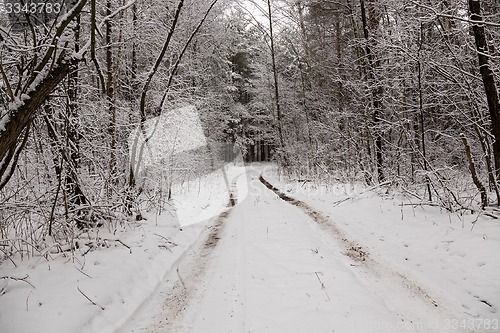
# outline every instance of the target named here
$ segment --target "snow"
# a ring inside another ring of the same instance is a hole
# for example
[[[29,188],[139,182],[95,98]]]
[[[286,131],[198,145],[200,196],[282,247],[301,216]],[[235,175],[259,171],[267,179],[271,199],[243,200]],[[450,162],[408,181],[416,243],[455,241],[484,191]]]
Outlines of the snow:
[[[34,287],[23,281],[0,279],[0,326],[3,332],[328,332],[499,332],[500,282],[500,262],[496,257],[500,249],[500,223],[484,216],[449,214],[436,207],[403,205],[409,203],[410,199],[380,191],[368,191],[360,195],[365,187],[315,182],[296,182],[280,177],[272,165],[244,167],[231,164],[224,169],[238,204],[227,209],[228,192],[219,190],[227,186],[222,170],[216,170],[175,190],[176,206],[187,204],[194,218],[210,208],[206,218],[223,213],[211,219],[181,227],[176,216],[179,206],[159,215],[148,213],[146,222],[119,224],[114,228],[99,230],[99,243],[95,234],[89,236],[88,243],[105,245],[83,255],[88,249],[84,244],[72,255],[51,253],[52,260],[36,257],[22,261],[16,258],[17,269],[8,259],[0,264],[0,277],[25,277]],[[258,180],[262,171],[264,177],[289,196],[302,200],[316,213],[280,199]],[[93,305],[83,294],[98,305]]]
[[[380,299],[374,298],[349,268],[349,263],[337,252],[319,238],[317,234],[304,220],[305,216],[256,183],[254,174],[252,193],[259,193],[259,201],[246,200],[236,207],[228,222],[223,241],[214,256],[213,268],[208,272],[206,282],[201,289],[206,291],[202,300],[186,313],[182,322],[164,331],[181,332],[330,332],[332,328],[341,332],[350,332],[355,327],[363,328],[363,323],[379,320],[396,324],[399,319],[388,310]],[[370,332],[387,332],[384,328]]]
[[[14,100],[13,101],[9,103],[9,109],[12,113],[13,112],[17,110],[25,104],[24,100],[26,99],[21,99],[16,96],[14,96]]]
[[[7,113],[3,114],[0,119],[0,133],[4,131],[5,131],[6,127],[5,126],[9,123],[11,118],[10,119],[10,115],[7,111]]]
[[[196,199],[192,199],[192,193],[188,192],[184,193],[176,189],[180,186],[173,186],[174,192],[178,193],[175,197],[175,211],[177,220],[181,227],[182,227],[206,221],[218,215],[221,211],[221,207],[226,206],[229,198],[228,184],[224,181],[220,181],[209,187],[205,184],[198,183],[194,185],[198,191]],[[246,172],[245,169],[242,165],[238,164],[237,168],[232,167],[232,171],[238,170],[242,173]],[[245,180],[244,176],[242,179]]]
[[[410,199],[399,195],[389,196],[373,192],[368,192],[359,196],[363,188],[342,184],[325,185],[312,182],[280,182],[276,172],[271,169],[267,175],[286,193],[309,204],[314,208],[330,216],[350,239],[354,239],[385,265],[410,276],[417,284],[435,295],[440,296],[449,307],[454,307],[461,320],[498,320],[500,316],[500,262],[494,255],[500,251],[500,223],[490,218],[467,215],[452,214],[437,207],[409,205]],[[341,201],[350,197],[354,198],[335,206],[331,203]]]
[[[112,332],[125,322],[150,295],[154,293],[171,267],[187,253],[197,241],[201,232],[207,228],[207,220],[180,229],[173,209],[158,216],[153,213],[144,214],[147,220],[136,223],[124,222],[110,230],[104,229],[99,230],[99,247],[95,250],[86,253],[89,248],[80,242],[81,246],[75,253],[50,254],[51,260],[37,257],[22,261],[18,258],[14,259],[18,267],[14,267],[10,261],[3,261],[0,266],[0,325],[2,333],[45,332]],[[198,198],[207,197],[211,189],[226,186],[221,169],[217,170],[195,181],[187,182],[182,186],[178,185],[176,190],[181,193],[177,198],[180,202],[184,196],[196,203]],[[212,192],[208,209],[222,211],[228,200],[227,193],[219,192],[224,198],[218,198]],[[229,178],[243,172],[244,168],[231,165],[224,170]],[[27,283],[1,277],[26,278],[34,287]],[[79,289],[98,305],[93,305],[82,295]],[[94,234],[89,237],[88,244],[98,237]],[[200,181],[203,186],[199,188]]]

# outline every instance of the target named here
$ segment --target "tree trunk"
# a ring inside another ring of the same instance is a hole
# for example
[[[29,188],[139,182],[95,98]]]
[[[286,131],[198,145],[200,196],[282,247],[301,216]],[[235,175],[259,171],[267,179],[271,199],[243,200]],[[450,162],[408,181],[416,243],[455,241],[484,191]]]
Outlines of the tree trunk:
[[[24,94],[23,100],[20,104],[16,101],[10,101],[14,107],[10,112],[10,119],[3,124],[4,129],[0,129],[0,189],[7,183],[11,175],[8,170],[11,170],[17,163],[17,158],[23,147],[29,126],[39,109],[45,102],[50,94],[55,88],[68,74],[73,67],[80,59],[72,57],[64,57],[64,51],[59,54],[54,53],[59,49],[58,44],[60,38],[74,18],[78,17],[86,1],[80,0],[70,13],[57,25],[57,29],[49,48],[31,73],[28,73],[29,78],[24,86],[32,88]],[[40,80],[41,73],[48,71]],[[24,138],[20,138],[24,132],[25,134]]]
[[[113,73],[113,64],[112,41],[112,24],[110,19],[106,23],[105,44],[106,42],[106,100],[108,108],[109,116],[108,132],[110,136],[110,148],[109,171],[109,176],[112,184],[115,180],[116,168],[116,112]],[[108,16],[112,14],[111,0],[107,0],[106,5],[106,15]]]
[[[0,155],[1,161],[0,165],[6,166],[14,162],[15,155],[10,153],[15,150],[21,144],[22,140],[21,136],[24,131],[31,123],[36,113],[56,86],[67,76],[73,63],[71,60],[53,68],[50,73],[38,86],[38,88],[28,93],[29,99],[21,106],[16,110],[15,114],[5,126],[4,130],[0,132]],[[4,176],[4,172],[0,175],[3,184],[5,180]],[[3,167],[1,170],[6,171]]]
[[[85,214],[79,207],[89,204],[83,192],[78,177],[78,170],[80,162],[80,134],[78,128],[79,121],[78,104],[79,67],[77,62],[71,68],[68,78],[68,88],[67,93],[68,99],[67,103],[66,126],[66,146],[60,148],[66,150],[66,156],[69,157],[66,161],[67,165],[66,184],[66,189],[69,201],[72,207],[78,210],[77,224],[80,229],[88,226],[85,220]],[[80,37],[80,20],[78,16],[74,28],[75,52],[80,52],[80,47],[79,41]]]
[[[361,12],[365,43],[365,49],[367,60],[367,77],[372,98],[373,114],[373,120],[375,135],[375,147],[376,169],[379,182],[383,182],[385,179],[383,168],[382,136],[380,126],[380,115],[382,111],[382,88],[378,83],[375,74],[375,65],[371,45],[374,38],[370,39],[369,31],[374,32],[378,29],[379,21],[379,16],[378,11],[374,4],[370,2],[368,5],[368,10],[370,14],[369,23],[367,19],[365,4],[365,0],[361,0]]]
[[[495,139],[493,146],[493,153],[497,182],[500,178],[500,104],[498,92],[496,88],[494,76],[489,63],[489,51],[486,39],[484,24],[482,24],[483,18],[481,12],[480,0],[469,0],[469,9],[471,13],[471,21],[474,22],[472,26],[477,50],[480,71],[484,87],[487,100],[491,123],[492,133]]]
[[[421,23],[420,28],[420,34],[418,42],[417,64],[418,82],[419,104],[420,127],[421,141],[422,152],[426,186],[428,194],[428,198],[429,202],[432,202],[432,195],[430,181],[428,173],[428,166],[426,150],[425,129],[425,125],[424,118],[425,120],[424,111],[422,79],[422,66],[421,52],[423,44],[423,28]]]
[[[284,139],[282,127],[282,117],[280,99],[278,79],[276,62],[275,53],[274,41],[272,16],[271,1],[267,0],[268,9],[269,27],[270,37],[271,55],[272,65],[274,84],[274,95],[276,108],[277,126],[278,133],[279,137],[279,142],[281,147],[284,151],[285,146],[284,143]],[[286,163],[286,154],[284,156],[285,160]],[[284,155],[285,154],[287,153],[283,151]]]
[[[132,17],[133,35],[131,57],[131,64],[130,68],[131,74],[131,81],[129,89],[129,94],[131,110],[130,117],[131,117],[133,109],[137,107],[136,103],[138,94],[137,93],[138,90],[137,73],[138,68],[137,63],[137,28],[138,24],[137,11],[137,6],[135,2],[132,7]],[[133,167],[133,163],[129,160],[128,181],[128,188],[134,188],[136,184],[135,174]]]
[[[488,204],[488,199],[487,192],[484,186],[479,179],[476,171],[474,162],[472,158],[471,151],[470,147],[466,138],[465,135],[461,134],[461,138],[465,148],[466,156],[468,162],[469,170],[471,174],[471,176],[475,185],[479,191],[481,196],[481,207],[484,208],[489,205]]]

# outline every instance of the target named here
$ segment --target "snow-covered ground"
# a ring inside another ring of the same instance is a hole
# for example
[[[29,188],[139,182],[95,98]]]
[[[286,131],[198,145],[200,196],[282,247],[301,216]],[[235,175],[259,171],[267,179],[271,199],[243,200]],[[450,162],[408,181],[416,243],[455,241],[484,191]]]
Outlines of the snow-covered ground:
[[[341,184],[320,184],[316,182],[291,181],[283,179],[271,166],[263,175],[283,192],[306,203],[312,207],[330,217],[337,227],[344,232],[347,238],[361,245],[366,252],[380,264],[407,277],[434,298],[438,306],[452,310],[453,317],[443,317],[437,322],[417,322],[416,325],[433,328],[438,326],[440,331],[447,328],[479,332],[500,331],[498,322],[500,318],[500,261],[496,256],[500,251],[500,222],[485,216],[452,214],[437,207],[417,205],[412,205],[411,197],[399,195],[387,195],[384,190],[364,192],[366,187]],[[378,319],[376,323],[383,324]]]
[[[6,278],[0,280],[0,332],[287,332],[500,332],[500,261],[496,258],[500,250],[500,222],[484,217],[453,215],[434,207],[401,205],[410,201],[397,196],[389,197],[370,191],[359,195],[365,188],[336,184],[323,185],[312,182],[294,182],[281,179],[269,164],[244,168],[232,166],[227,171],[236,206],[227,208],[228,196],[223,173],[214,172],[178,191],[178,204],[185,203],[185,214],[215,216],[209,220],[180,228],[174,212],[147,215],[147,220],[134,225],[122,225],[116,230],[100,231],[99,238],[103,247],[83,255],[87,248],[83,246],[73,254],[50,254],[53,259],[35,258],[23,261],[16,260],[17,268],[8,260],[0,264],[0,277],[27,278],[25,282]],[[283,192],[305,203],[282,200],[259,180],[260,173]]]
[[[96,250],[91,251],[83,244],[74,252],[57,253],[56,246],[48,255],[49,261],[41,256],[22,261],[18,258],[13,258],[17,268],[7,259],[0,264],[0,333],[112,332],[123,324],[161,285],[169,271],[193,248],[210,221],[199,218],[217,216],[228,203],[228,192],[225,177],[232,179],[244,172],[245,167],[228,165],[225,176],[220,169],[197,180],[174,187],[174,207],[159,216],[153,212],[144,214],[147,219],[137,223],[127,222],[117,225],[115,230],[100,229],[98,234],[89,235],[88,240],[99,246]],[[177,216],[177,210],[187,218],[195,219],[202,222],[182,227]],[[11,279],[27,278],[23,281]]]

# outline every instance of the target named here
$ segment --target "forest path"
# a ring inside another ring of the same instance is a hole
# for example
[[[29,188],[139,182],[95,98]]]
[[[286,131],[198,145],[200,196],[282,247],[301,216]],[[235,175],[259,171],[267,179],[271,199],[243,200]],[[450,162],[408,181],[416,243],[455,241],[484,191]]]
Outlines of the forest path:
[[[235,205],[219,216],[198,249],[180,263],[176,271],[171,274],[162,290],[136,320],[130,332],[327,332],[446,332],[445,322],[453,319],[444,307],[402,273],[392,271],[373,260],[364,248],[349,241],[327,216],[313,210],[308,206],[281,193],[261,177],[256,169],[232,182]],[[244,189],[249,194],[239,202],[234,189]]]

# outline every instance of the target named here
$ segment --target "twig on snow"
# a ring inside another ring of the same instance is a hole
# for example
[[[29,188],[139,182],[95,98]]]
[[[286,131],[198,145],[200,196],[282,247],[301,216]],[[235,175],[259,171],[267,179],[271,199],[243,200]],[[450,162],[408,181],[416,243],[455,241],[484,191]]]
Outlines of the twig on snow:
[[[29,311],[29,298],[32,293],[32,292],[31,290],[28,294],[27,298],[26,299],[26,311]]]
[[[35,287],[32,283],[27,280],[29,277],[29,275],[26,275],[26,276],[22,278],[18,278],[9,276],[6,276],[0,277],[0,279],[10,279],[16,281],[20,281],[24,282],[28,284],[32,287],[35,288]]]
[[[84,272],[82,272],[84,271],[78,268],[79,267],[74,266],[75,268],[76,269],[81,273],[86,276],[92,279],[92,278],[93,277],[88,274]]]
[[[94,305],[100,307],[104,312],[105,308],[104,307],[96,303],[92,300],[85,294],[83,293],[79,287],[77,287],[77,289],[88,301]]]
[[[180,275],[179,268],[177,268],[176,271],[180,281],[184,289],[187,289],[185,284],[184,283],[184,282]]]
[[[166,241],[167,243],[173,245],[173,246],[177,246],[179,245],[171,241],[165,237],[161,235],[154,233],[154,235],[159,237]]]
[[[439,205],[438,203],[434,202],[423,202],[413,203],[409,202],[411,203],[403,203],[398,206],[414,206],[412,207],[419,206],[431,206],[438,207]]]
[[[326,290],[326,288],[324,284],[321,279],[320,280],[319,274],[323,274],[320,272],[314,272],[319,282],[320,282],[321,288],[324,292],[327,297],[328,301],[331,302],[331,300]]]
[[[125,247],[129,249],[130,254],[132,254],[132,250],[131,247],[122,242],[121,240],[117,239],[116,241],[123,245]]]
[[[132,253],[131,247],[122,242],[120,239],[103,239],[103,241],[112,241],[120,243],[120,244],[129,249],[131,255]]]
[[[168,246],[164,244],[161,244],[157,246],[160,248],[164,248],[170,251],[171,253],[172,251]]]
[[[16,268],[17,268],[17,265],[11,257],[11,255],[7,254],[0,246],[0,252],[1,250],[4,254],[5,258],[9,259]],[[2,246],[4,246],[3,244]]]
[[[392,183],[393,182],[389,180],[373,186],[366,189],[367,190],[361,191],[361,192],[338,201],[334,202],[332,205],[332,207],[338,206],[340,204],[346,201],[353,199],[362,195],[375,189]]]

